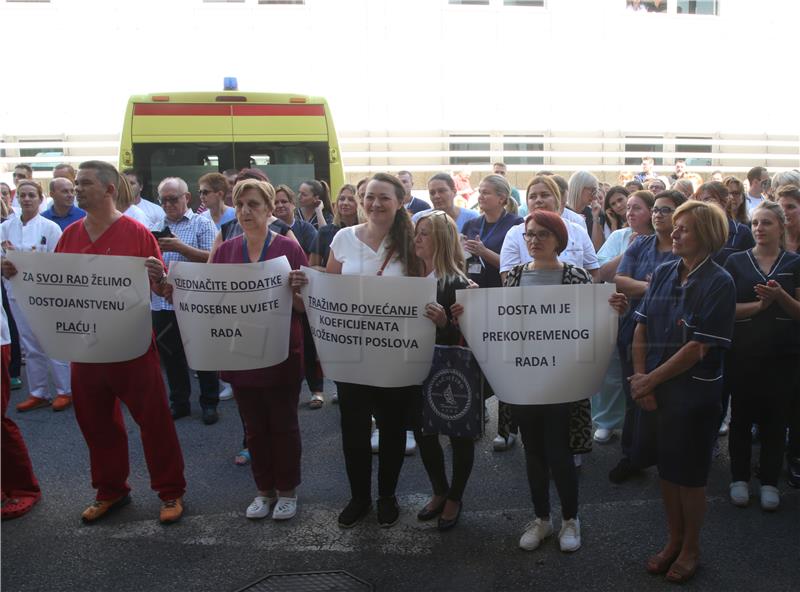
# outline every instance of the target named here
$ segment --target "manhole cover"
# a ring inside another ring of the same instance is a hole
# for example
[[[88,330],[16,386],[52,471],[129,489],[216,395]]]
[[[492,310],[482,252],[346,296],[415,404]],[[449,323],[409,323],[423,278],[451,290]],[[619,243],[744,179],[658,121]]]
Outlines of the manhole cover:
[[[344,571],[325,571],[317,572],[271,574],[236,591],[237,592],[372,592],[374,589],[372,585]]]

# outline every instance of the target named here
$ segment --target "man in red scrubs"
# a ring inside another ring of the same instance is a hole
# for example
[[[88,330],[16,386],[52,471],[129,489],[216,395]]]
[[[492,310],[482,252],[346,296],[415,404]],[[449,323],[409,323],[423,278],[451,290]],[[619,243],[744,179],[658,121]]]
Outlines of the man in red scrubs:
[[[96,500],[82,514],[83,521],[89,523],[130,502],[128,443],[120,402],[124,403],[140,428],[144,452],[151,479],[151,486],[161,498],[160,522],[166,524],[178,521],[183,513],[183,498],[185,487],[183,456],[167,402],[156,345],[154,339],[146,353],[132,360],[114,363],[71,363],[71,380],[75,415],[90,452],[92,486],[97,489]],[[62,236],[55,252],[142,257],[147,268],[152,291],[162,296],[166,285],[164,266],[156,239],[146,227],[116,210],[115,201],[120,175],[112,165],[99,161],[88,161],[80,164],[75,187],[78,206],[88,213],[81,222],[71,225]],[[12,271],[4,266],[4,272]]]

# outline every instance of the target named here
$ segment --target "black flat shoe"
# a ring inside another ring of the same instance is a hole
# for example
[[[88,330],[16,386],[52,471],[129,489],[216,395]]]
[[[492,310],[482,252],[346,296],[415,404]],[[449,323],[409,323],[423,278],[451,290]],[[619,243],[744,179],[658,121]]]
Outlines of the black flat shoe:
[[[423,507],[417,514],[417,519],[421,521],[429,521],[435,518],[440,515],[443,510],[445,506],[446,500],[437,507],[431,510],[427,509],[427,506]]]
[[[444,531],[448,530],[452,528],[458,523],[463,506],[463,502],[459,506],[458,511],[454,518],[450,519],[445,519],[440,516],[437,525],[437,529],[440,531]]]

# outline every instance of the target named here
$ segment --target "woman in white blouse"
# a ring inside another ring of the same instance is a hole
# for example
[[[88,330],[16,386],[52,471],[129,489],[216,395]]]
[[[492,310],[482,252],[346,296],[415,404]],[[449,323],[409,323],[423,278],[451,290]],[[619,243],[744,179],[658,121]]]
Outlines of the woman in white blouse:
[[[26,353],[26,371],[29,393],[29,397],[17,405],[17,411],[24,412],[52,404],[54,411],[60,411],[68,407],[71,403],[70,371],[68,363],[50,358],[45,354],[38,340],[30,328],[23,311],[17,303],[9,282],[4,282],[4,288],[7,292],[12,313],[17,325],[21,344]],[[16,195],[20,205],[20,215],[8,219],[0,225],[0,240],[4,252],[9,250],[53,252],[62,232],[57,224],[42,217],[39,212],[43,199],[42,189],[36,181],[26,180],[18,184]],[[51,372],[57,395],[52,402],[48,384],[48,368]]]

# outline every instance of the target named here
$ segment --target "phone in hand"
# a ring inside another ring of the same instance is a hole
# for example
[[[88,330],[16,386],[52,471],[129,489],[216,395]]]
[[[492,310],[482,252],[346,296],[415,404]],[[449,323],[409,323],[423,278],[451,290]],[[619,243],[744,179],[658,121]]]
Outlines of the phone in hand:
[[[173,235],[169,227],[165,225],[162,230],[151,230],[152,234],[154,235],[156,239],[172,237]]]

